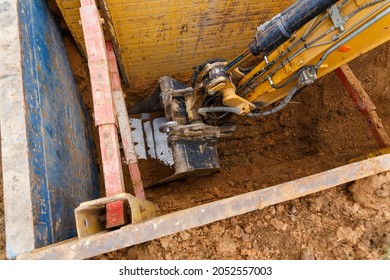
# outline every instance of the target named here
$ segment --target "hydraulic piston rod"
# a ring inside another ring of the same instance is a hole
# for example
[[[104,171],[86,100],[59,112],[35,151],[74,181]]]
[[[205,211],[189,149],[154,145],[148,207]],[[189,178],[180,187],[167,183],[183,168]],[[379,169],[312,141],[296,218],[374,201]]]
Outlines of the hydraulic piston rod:
[[[226,73],[230,72],[240,65],[252,55],[257,56],[262,54],[267,56],[279,46],[288,40],[298,30],[310,21],[333,5],[339,1],[337,0],[299,0],[282,12],[278,14],[269,21],[259,26],[256,33],[254,41],[250,44],[249,48],[234,59],[223,68]]]

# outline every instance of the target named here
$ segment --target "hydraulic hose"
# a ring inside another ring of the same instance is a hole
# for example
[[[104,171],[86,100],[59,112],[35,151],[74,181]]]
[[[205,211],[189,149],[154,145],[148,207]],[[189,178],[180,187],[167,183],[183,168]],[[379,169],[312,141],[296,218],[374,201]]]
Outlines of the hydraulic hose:
[[[390,7],[384,10],[360,27],[341,40],[336,44],[327,50],[323,55],[315,66],[315,69],[318,70],[327,57],[341,46],[364,31],[369,27],[380,20],[384,17],[388,15],[390,12]]]
[[[277,106],[270,110],[262,112],[256,113],[251,113],[247,114],[247,116],[252,117],[267,116],[277,112],[284,108],[291,100],[299,89],[298,85],[295,85],[289,92],[288,94]]]
[[[337,0],[299,0],[282,12],[277,15],[269,21],[259,27],[254,40],[251,44],[249,49],[253,55],[257,56],[261,54],[268,55],[278,47],[289,39],[290,39],[293,34],[307,23],[333,5],[339,1]]]
[[[231,113],[240,114],[240,109],[235,107],[227,107],[222,106],[218,107],[204,107],[199,109],[198,112],[200,114],[204,116],[208,113]]]

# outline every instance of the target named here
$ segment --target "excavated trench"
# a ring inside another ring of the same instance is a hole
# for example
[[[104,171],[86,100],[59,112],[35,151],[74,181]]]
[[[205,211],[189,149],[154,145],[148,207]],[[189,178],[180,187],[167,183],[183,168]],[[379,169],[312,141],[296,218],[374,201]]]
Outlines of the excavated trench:
[[[390,174],[383,174],[351,184],[340,186],[333,189],[197,228],[96,257],[96,259],[380,259],[389,258],[390,230]],[[159,205],[163,214],[285,182],[346,164],[352,158],[366,154],[376,149],[376,143],[365,122],[335,74],[331,73],[307,88],[282,111],[268,117],[256,118],[236,118],[237,129],[233,137],[222,139],[218,144],[221,172],[207,177],[187,179],[181,182],[175,182],[147,190],[147,198]],[[361,81],[375,104],[386,129],[390,132],[390,87],[388,80],[390,65],[390,42],[349,63],[352,69]],[[92,115],[92,103],[87,64],[80,54],[72,39],[66,35],[65,39],[74,75],[88,112]],[[144,182],[168,175],[169,169],[160,168],[159,163],[142,161],[140,165]],[[143,84],[139,82],[127,95],[127,103],[130,107],[148,94],[156,81],[148,81]],[[5,247],[3,201],[0,200],[0,259],[5,259]],[[124,167],[128,187],[129,175]],[[97,140],[96,130],[93,126],[92,130]],[[0,195],[2,200],[2,185]]]

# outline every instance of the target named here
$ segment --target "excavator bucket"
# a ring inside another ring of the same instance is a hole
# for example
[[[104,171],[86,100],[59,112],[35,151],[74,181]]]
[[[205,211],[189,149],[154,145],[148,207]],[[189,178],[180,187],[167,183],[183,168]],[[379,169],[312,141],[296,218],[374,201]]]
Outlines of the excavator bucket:
[[[173,170],[173,174],[168,177],[159,179],[144,186],[150,187],[159,185],[173,181],[180,180],[193,176],[200,176],[209,175],[220,170],[220,168],[215,145],[207,150],[207,153],[200,153],[206,144],[209,147],[211,147],[210,143],[202,143],[195,141],[182,142],[179,146],[175,143],[168,144],[168,136],[165,132],[161,132],[160,128],[168,121],[165,117],[160,117],[149,120],[150,114],[143,114],[143,118],[131,118],[132,133],[135,145],[138,160],[157,160],[161,168]]]
[[[186,105],[186,98],[192,96],[193,89],[174,79],[169,77],[162,77],[153,93],[142,102],[135,107],[129,109],[129,114],[141,113],[141,118],[131,118],[132,132],[138,159],[144,160],[153,159],[158,160],[161,165],[170,167],[175,170],[170,176],[148,184],[148,186],[154,186],[178,180],[182,180],[189,177],[196,177],[209,175],[220,170],[217,148],[216,145],[220,137],[226,137],[231,136],[236,126],[230,124],[220,127],[216,127],[207,125],[202,122],[195,122],[190,125],[187,125],[189,118]],[[162,110],[161,106],[165,108],[165,116],[152,118],[150,112]]]

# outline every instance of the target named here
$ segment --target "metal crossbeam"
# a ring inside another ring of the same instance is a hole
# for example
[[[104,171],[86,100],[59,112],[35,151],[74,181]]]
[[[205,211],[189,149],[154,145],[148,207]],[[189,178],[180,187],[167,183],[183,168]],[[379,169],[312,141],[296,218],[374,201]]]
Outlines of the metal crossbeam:
[[[18,259],[83,259],[138,244],[185,230],[205,225],[217,221],[264,208],[268,206],[305,196],[356,180],[390,170],[390,154],[387,154],[336,168],[320,173],[271,187],[206,204],[165,215],[132,225],[128,225],[116,230],[80,239],[75,239],[25,254],[19,256]]]

